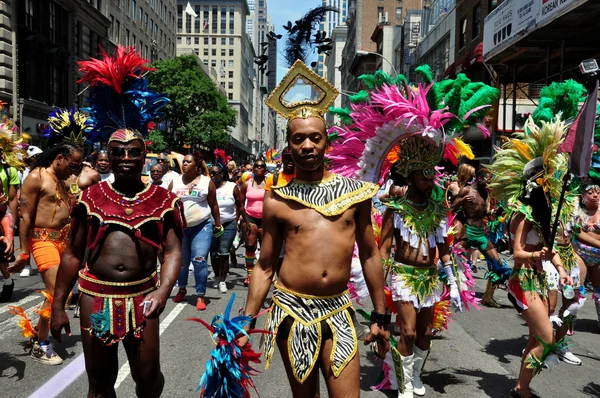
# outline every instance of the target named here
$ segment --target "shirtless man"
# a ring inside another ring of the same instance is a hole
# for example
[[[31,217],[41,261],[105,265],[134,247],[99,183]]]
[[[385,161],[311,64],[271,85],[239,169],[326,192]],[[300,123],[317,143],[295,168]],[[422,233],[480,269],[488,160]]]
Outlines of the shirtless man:
[[[385,329],[390,318],[385,313],[381,259],[374,239],[371,221],[371,197],[377,192],[377,186],[332,174],[324,168],[324,155],[329,143],[323,118],[313,117],[291,119],[288,125],[288,143],[296,165],[295,178],[282,188],[273,187],[265,193],[263,216],[264,235],[260,258],[251,277],[245,314],[254,316],[258,313],[270,289],[283,241],[286,241],[286,252],[275,289],[267,327],[274,334],[268,337],[265,346],[266,367],[270,363],[275,342],[279,348],[294,397],[318,397],[318,368],[323,372],[330,397],[358,397],[360,393],[360,375],[357,339],[351,319],[351,303],[347,289],[350,273],[354,242],[358,244],[364,274],[374,306],[369,336],[365,340],[365,344],[376,341],[384,354],[388,345],[389,333]],[[338,194],[348,193],[346,203],[341,203],[338,196],[325,193],[333,187]],[[245,337],[240,339],[241,344],[248,342]]]
[[[68,186],[70,193],[76,197],[84,190],[97,183],[101,181],[101,177],[98,171],[95,170],[91,165],[86,162],[83,162],[80,168],[74,171],[67,181]]]
[[[19,202],[21,219],[19,231],[21,246],[21,250],[15,263],[9,268],[11,272],[20,272],[25,265],[30,265],[30,256],[33,256],[45,286],[47,294],[54,295],[58,268],[66,243],[69,232],[71,209],[74,201],[65,182],[76,171],[81,168],[82,158],[81,149],[74,145],[64,143],[51,148],[38,156],[32,170],[23,183]],[[49,320],[41,317],[38,324],[38,339],[31,350],[31,356],[42,363],[54,365],[64,362],[58,355],[49,340]],[[50,306],[47,300],[43,306]]]
[[[61,329],[71,336],[69,319],[63,307],[79,272],[82,339],[89,384],[88,397],[115,397],[114,385],[117,377],[118,341],[122,340],[127,353],[138,397],[159,397],[165,384],[159,361],[159,316],[164,309],[169,295],[177,279],[181,265],[181,240],[183,224],[181,202],[175,195],[155,185],[146,185],[140,180],[145,160],[145,148],[141,137],[128,134],[119,135],[120,129],[109,140],[110,161],[116,178],[112,186],[104,181],[85,190],[73,212],[73,230],[59,268],[51,325],[53,336],[60,341]],[[163,248],[164,257],[160,275],[160,287],[157,287],[156,265],[158,248]],[[85,247],[90,251],[87,267],[82,270]]]
[[[488,213],[488,200],[489,196],[487,185],[491,180],[492,174],[486,168],[480,168],[476,175],[476,182],[470,186],[465,186],[460,190],[453,203],[453,208],[457,209],[461,207],[466,217],[465,226],[466,236],[460,244],[466,249],[473,247],[480,251],[485,257],[488,264],[488,272],[487,276],[488,280],[485,293],[482,298],[481,303],[489,307],[499,308],[500,304],[496,302],[493,296],[495,290],[499,284],[505,283],[510,275],[511,271],[500,258],[494,245],[487,239],[484,229],[484,218]]]

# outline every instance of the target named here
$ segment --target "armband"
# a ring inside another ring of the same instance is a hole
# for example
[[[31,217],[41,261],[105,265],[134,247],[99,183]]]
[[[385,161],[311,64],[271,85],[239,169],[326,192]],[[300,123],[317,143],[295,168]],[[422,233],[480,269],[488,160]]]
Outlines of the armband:
[[[380,327],[387,325],[391,322],[391,314],[389,313],[382,314],[377,312],[373,310],[370,315],[370,317],[371,325],[376,324]]]
[[[30,254],[26,254],[21,252],[18,256],[24,260],[29,260],[30,258]]]

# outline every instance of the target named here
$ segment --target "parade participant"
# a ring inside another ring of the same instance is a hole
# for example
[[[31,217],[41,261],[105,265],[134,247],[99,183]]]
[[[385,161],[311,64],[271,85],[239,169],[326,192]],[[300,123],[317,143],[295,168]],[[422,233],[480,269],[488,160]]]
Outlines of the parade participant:
[[[435,303],[440,300],[442,292],[437,280],[438,270],[436,248],[449,286],[451,302],[459,309],[475,302],[469,269],[455,265],[446,241],[449,207],[446,206],[442,188],[435,188],[435,180],[440,177],[435,169],[443,158],[456,165],[460,156],[473,157],[472,151],[456,136],[471,126],[477,125],[484,115],[486,109],[498,95],[498,90],[479,83],[471,83],[462,73],[456,80],[433,83],[429,66],[418,67],[416,72],[425,79],[425,84],[410,86],[403,75],[393,78],[381,71],[360,77],[368,89],[350,98],[351,109],[333,109],[345,125],[332,128],[330,133],[338,137],[329,154],[334,172],[338,170],[348,176],[356,176],[367,181],[381,181],[388,177],[390,167],[403,176],[408,185],[404,195],[392,197],[383,201],[387,208],[383,219],[380,249],[386,268],[391,269],[389,285],[401,326],[401,337],[396,349],[392,347],[392,356],[395,369],[393,376],[399,391],[398,396],[406,398],[425,394],[425,388],[420,378],[425,359],[429,353]],[[388,261],[394,239],[396,243],[395,258]],[[388,154],[399,145],[397,160]],[[396,380],[396,374],[401,375],[401,380]]]
[[[151,179],[153,185],[157,185],[162,187],[165,188],[169,188],[164,186],[163,175],[164,177],[164,172],[163,168],[160,164],[156,164],[151,167],[150,172]]]
[[[164,151],[157,156],[157,163],[163,167],[163,182],[166,186],[164,187],[168,188],[168,186],[173,179],[179,176],[179,173],[175,171],[171,168],[171,162],[170,155]]]
[[[63,327],[70,336],[69,318],[63,308],[69,292],[79,273],[82,338],[89,387],[88,396],[115,397],[114,385],[117,377],[118,342],[122,340],[128,356],[137,397],[157,397],[161,395],[164,384],[159,358],[159,319],[179,272],[181,255],[180,246],[184,223],[180,199],[160,187],[144,184],[141,179],[146,151],[143,134],[148,132],[148,124],[161,107],[169,101],[166,97],[145,91],[146,83],[140,75],[147,69],[145,60],[129,49],[119,46],[113,58],[102,52],[102,59],[80,62],[80,71],[85,73],[81,81],[90,82],[91,113],[96,121],[94,140],[103,141],[110,135],[108,142],[109,157],[115,177],[114,183],[105,181],[86,189],[72,213],[73,230],[59,269],[51,323],[53,336],[59,340]],[[164,259],[161,269],[159,287],[156,272],[157,251],[163,249]],[[90,253],[87,264],[83,263],[86,248]],[[136,110],[139,103],[144,103],[144,109]],[[111,73],[109,80],[104,73]]]
[[[493,176],[487,169],[483,168],[477,171],[477,177],[475,182],[469,186],[464,187],[460,190],[453,203],[453,208],[458,209],[460,208],[465,215],[465,224],[466,238],[458,243],[466,249],[475,248],[484,255],[488,264],[487,283],[485,293],[482,298],[481,303],[489,307],[500,308],[500,304],[495,301],[493,297],[494,292],[499,284],[505,284],[512,271],[507,266],[500,258],[495,246],[489,241],[485,233],[484,226],[485,226],[484,219],[489,212],[489,195],[487,185]]]
[[[233,181],[233,177],[235,173],[237,166],[234,160],[229,160],[227,163],[227,169],[228,177],[229,177],[228,181]]]
[[[212,181],[216,188],[216,197],[218,203],[220,218],[223,228],[223,234],[217,237],[213,237],[211,248],[211,262],[215,276],[215,282],[218,281],[215,285],[222,294],[227,292],[226,278],[229,270],[229,258],[234,239],[237,233],[237,221],[242,211],[241,209],[242,205],[240,192],[236,185],[232,182],[228,181],[228,172],[219,165],[213,165],[210,171]]]
[[[267,172],[266,163],[262,160],[258,160],[254,162],[253,171],[253,178],[245,182],[240,189],[242,203],[243,207],[242,210],[244,217],[241,224],[242,231],[245,233],[244,238],[246,251],[245,256],[245,264],[247,275],[243,285],[248,286],[250,278],[254,268],[257,246],[262,240],[263,231],[262,224],[263,201],[264,197],[266,173]]]
[[[497,198],[513,204],[513,215],[510,225],[511,240],[513,248],[515,266],[508,282],[509,298],[517,310],[526,322],[529,329],[529,340],[524,352],[518,381],[510,393],[511,397],[520,398],[537,397],[531,392],[530,384],[533,378],[543,369],[545,361],[550,355],[565,349],[563,341],[556,342],[549,317],[547,291],[548,287],[544,262],[550,262],[559,274],[561,285],[572,285],[572,280],[565,270],[559,255],[552,250],[551,227],[562,185],[563,176],[567,173],[567,155],[555,152],[566,133],[567,128],[558,115],[552,122],[541,122],[541,127],[536,125],[531,117],[529,118],[522,133],[514,133],[515,138],[507,141],[495,156],[495,161],[490,167],[494,176],[490,186]]]
[[[109,156],[107,150],[102,150],[97,153],[95,164],[95,168],[100,175],[101,181],[105,181],[114,182],[114,175],[111,171],[110,166]]]
[[[365,343],[377,341],[378,352],[383,355],[387,349],[389,333],[385,329],[390,317],[384,313],[383,276],[380,257],[373,236],[370,200],[379,188],[374,184],[365,183],[333,174],[325,169],[324,157],[328,142],[325,122],[322,115],[338,94],[336,90],[298,60],[267,100],[266,104],[288,120],[287,139],[295,164],[296,176],[285,186],[275,186],[265,193],[263,226],[264,234],[260,258],[251,277],[245,315],[257,315],[270,289],[283,241],[286,241],[286,252],[273,295],[273,303],[268,316],[266,329],[271,332],[265,343],[265,360],[268,368],[276,343],[279,348],[294,397],[312,397],[318,394],[319,367],[323,373],[330,396],[358,397],[360,393],[358,342],[353,325],[351,303],[347,288],[354,242],[358,243],[365,276],[373,302],[372,325]],[[282,101],[283,93],[298,82],[307,82],[311,85],[318,85],[311,92],[326,93],[315,101],[297,103]],[[239,340],[243,344],[248,340],[244,337]],[[306,253],[317,253],[313,257]]]
[[[168,190],[181,198],[185,210],[184,214],[187,222],[187,226],[182,243],[182,266],[177,282],[179,290],[173,300],[177,303],[182,301],[186,297],[190,262],[192,263],[194,270],[195,291],[197,296],[196,303],[196,309],[201,311],[206,309],[205,297],[208,274],[208,257],[213,235],[219,236],[224,232],[221,223],[215,185],[210,178],[200,173],[203,160],[201,153],[195,152],[193,155],[185,155],[182,166],[183,174],[176,177],[171,181]]]
[[[283,167],[282,167],[281,171],[275,173],[268,176],[265,184],[265,191],[270,190],[273,185],[281,185],[286,183],[292,180],[294,176],[295,172],[295,165],[290,149],[286,146],[283,150],[281,154],[282,163]]]
[[[458,168],[456,179],[451,182],[448,186],[449,195],[451,202],[458,195],[461,189],[472,183],[475,176],[475,168],[471,165],[466,163],[462,163]]]
[[[18,137],[18,129],[14,124],[4,113],[4,109],[0,109],[2,120],[0,124],[0,178],[2,185],[2,191],[0,194],[1,220],[2,235],[0,239],[0,272],[4,280],[0,297],[0,302],[6,302],[11,300],[15,286],[10,274],[12,272],[7,263],[13,259],[14,243],[14,223],[18,220],[17,211],[17,193],[20,183],[18,177],[18,170],[26,168],[23,160],[25,153],[19,146],[22,142]],[[30,276],[27,272],[25,276]]]

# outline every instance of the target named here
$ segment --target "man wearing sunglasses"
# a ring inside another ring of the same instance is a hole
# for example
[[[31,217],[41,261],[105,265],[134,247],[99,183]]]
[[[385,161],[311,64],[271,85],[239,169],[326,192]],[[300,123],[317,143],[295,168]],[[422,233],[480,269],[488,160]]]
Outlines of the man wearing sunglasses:
[[[175,177],[179,176],[179,173],[171,169],[171,161],[169,153],[162,152],[157,157],[157,164],[160,164],[163,168],[163,176],[162,178],[163,184],[162,186],[166,188]]]
[[[66,181],[71,175],[81,169],[82,159],[81,148],[72,144],[62,143],[38,155],[31,171],[24,181],[19,199],[21,221],[19,230],[21,249],[15,263],[9,268],[10,272],[20,272],[26,265],[30,265],[30,257],[33,256],[48,294],[53,295],[61,256],[65,248],[69,231],[71,211],[74,201]],[[40,319],[38,326],[38,339],[32,348],[31,355],[34,359],[42,363],[52,365],[62,364],[63,360],[58,356],[49,340],[49,328],[48,319]],[[46,301],[43,306],[49,307],[50,303]]]
[[[139,132],[121,128],[111,135],[108,145],[109,158],[115,178],[114,182],[103,181],[85,190],[72,213],[73,230],[59,268],[51,321],[52,335],[60,341],[62,328],[71,336],[69,319],[63,307],[78,275],[79,279],[82,340],[89,383],[89,396],[115,396],[114,386],[117,374],[117,343],[121,341],[126,349],[138,396],[159,397],[164,385],[164,378],[160,369],[159,346],[159,318],[179,274],[181,263],[181,240],[185,224],[182,204],[178,197],[157,185],[143,183],[141,178],[146,156],[143,138]],[[163,257],[159,286],[156,266],[158,252],[162,249]],[[84,263],[86,246],[89,251],[89,261]]]
[[[491,172],[486,168],[482,168],[477,171],[475,183],[461,189],[453,203],[453,209],[461,208],[466,217],[465,229],[467,235],[458,243],[467,249],[474,248],[480,251],[484,256],[488,265],[488,280],[485,293],[480,302],[488,307],[499,308],[500,304],[493,297],[494,292],[499,284],[504,284],[510,275],[511,271],[499,256],[495,246],[490,242],[485,234],[484,227],[484,219],[487,215],[489,210],[489,192],[488,185],[491,180],[492,176]]]

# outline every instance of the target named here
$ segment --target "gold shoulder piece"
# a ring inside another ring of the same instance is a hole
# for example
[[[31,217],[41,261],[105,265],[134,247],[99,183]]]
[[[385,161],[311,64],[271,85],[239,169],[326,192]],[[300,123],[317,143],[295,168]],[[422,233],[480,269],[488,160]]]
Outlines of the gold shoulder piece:
[[[329,107],[340,93],[337,89],[310,69],[302,61],[297,60],[279,84],[272,92],[265,102],[267,106],[289,121],[298,118],[318,117],[322,119]]]

